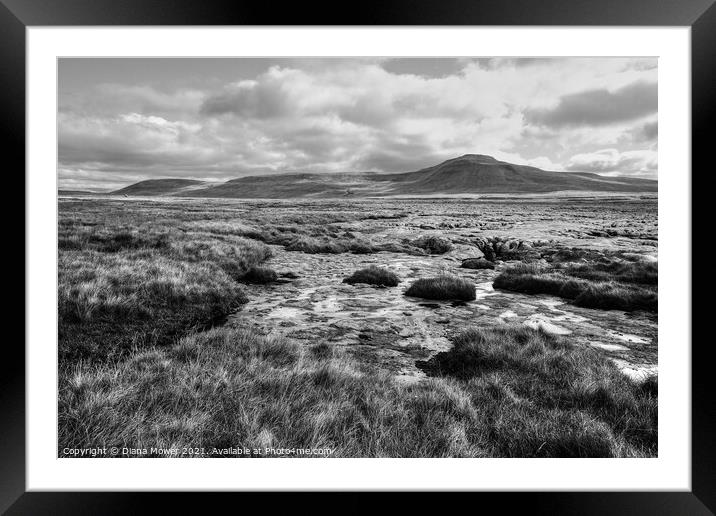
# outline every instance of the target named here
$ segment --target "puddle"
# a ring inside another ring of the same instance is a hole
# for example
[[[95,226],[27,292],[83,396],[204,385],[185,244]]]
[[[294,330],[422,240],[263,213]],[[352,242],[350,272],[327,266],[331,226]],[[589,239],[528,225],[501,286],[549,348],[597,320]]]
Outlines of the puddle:
[[[333,313],[341,311],[341,306],[338,301],[336,296],[332,296],[324,300],[314,303],[313,307],[313,311],[317,313]]]
[[[657,366],[648,364],[636,365],[620,359],[612,359],[616,365],[620,368],[621,371],[635,381],[643,381],[650,377],[658,374]]]
[[[302,312],[298,309],[290,307],[277,307],[267,314],[266,317],[276,319],[292,319],[301,318]]]
[[[609,351],[628,351],[627,347],[617,344],[607,344],[599,342],[591,342],[590,345],[595,347]]]
[[[608,333],[614,338],[622,341],[631,343],[640,344],[647,344],[649,341],[649,339],[635,335],[625,334],[610,330]]]
[[[532,316],[522,323],[526,326],[536,330],[540,330],[546,333],[556,335],[568,335],[572,333],[572,331],[547,320],[544,316]]]
[[[567,336],[576,345],[592,345],[602,351],[630,376],[640,375],[642,371],[656,369],[656,324],[653,318],[615,311],[603,311],[580,308],[550,296],[534,296],[496,290],[491,285],[499,271],[460,269],[460,252],[435,256],[414,256],[398,253],[318,255],[286,251],[281,246],[271,246],[275,256],[265,265],[298,276],[287,283],[263,285],[245,285],[250,302],[229,318],[228,324],[248,326],[263,334],[279,333],[296,340],[312,344],[321,341],[344,347],[349,352],[392,373],[402,382],[413,382],[425,377],[414,362],[428,359],[436,353],[450,348],[452,336],[467,328],[509,323],[523,325],[557,335]],[[476,300],[471,302],[429,301],[405,296],[404,291],[417,278],[435,276],[447,272],[471,279],[476,284]],[[402,281],[397,287],[383,288],[360,284],[348,285],[341,281],[356,270],[371,265],[390,267]]]
[[[427,308],[434,309],[440,308],[440,305],[436,303],[418,303],[419,306]]]
[[[476,284],[476,300],[480,300],[495,294],[495,291],[492,285],[492,280]],[[494,277],[498,274],[493,274]]]
[[[545,306],[551,310],[555,310],[557,306],[563,305],[566,303],[565,302],[558,299],[539,299],[537,302]]]

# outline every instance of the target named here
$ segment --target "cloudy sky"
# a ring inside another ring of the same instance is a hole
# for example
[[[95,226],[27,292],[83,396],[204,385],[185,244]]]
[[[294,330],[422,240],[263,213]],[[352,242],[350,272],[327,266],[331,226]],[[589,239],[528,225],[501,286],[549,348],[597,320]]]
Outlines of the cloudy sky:
[[[117,188],[143,179],[174,177],[221,180],[247,175],[297,171],[362,171],[395,172],[417,170],[466,153],[487,154],[506,161],[558,171],[585,171],[603,174],[657,178],[657,58],[473,58],[265,59],[253,58],[219,59],[145,59],[60,59],[59,64],[59,182],[61,188]]]

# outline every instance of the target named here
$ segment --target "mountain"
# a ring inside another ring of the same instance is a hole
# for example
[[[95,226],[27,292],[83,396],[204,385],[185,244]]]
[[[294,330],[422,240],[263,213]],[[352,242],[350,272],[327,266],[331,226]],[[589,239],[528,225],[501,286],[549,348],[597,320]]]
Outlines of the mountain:
[[[352,195],[360,197],[379,195],[391,195],[385,187],[380,174],[374,173],[316,173],[312,174],[302,173],[258,176],[249,176],[228,181],[200,191],[193,192],[191,196],[206,197],[256,198],[296,198],[309,197],[328,198]]]
[[[369,172],[339,173],[299,173],[243,177],[218,184],[178,179],[146,180],[113,193],[131,195],[162,195],[223,198],[309,198],[413,196],[500,193],[543,193],[563,191],[604,192],[657,192],[657,181],[653,180],[618,177],[607,177],[592,173],[574,172],[552,172],[533,167],[507,163],[485,155],[468,154],[431,167],[412,172],[384,174]]]
[[[416,172],[404,174],[392,174],[386,177],[399,184],[403,194],[429,194],[436,191],[443,193],[537,193],[560,191],[589,191],[634,192],[657,191],[657,181],[651,180],[607,177],[591,173],[569,172],[548,172],[535,167],[506,163],[489,156],[468,154]]]
[[[187,193],[196,188],[200,188],[208,184],[202,181],[183,179],[157,179],[155,180],[146,180],[128,186],[119,190],[113,191],[111,195],[144,196],[155,196],[178,195],[183,193]]]

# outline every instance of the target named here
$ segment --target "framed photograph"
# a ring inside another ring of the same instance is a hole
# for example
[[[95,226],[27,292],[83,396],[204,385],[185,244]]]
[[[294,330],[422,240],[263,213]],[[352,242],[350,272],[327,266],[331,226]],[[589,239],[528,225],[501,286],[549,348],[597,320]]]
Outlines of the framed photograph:
[[[3,134],[16,169],[25,171],[25,342],[3,380],[3,508],[11,515],[65,512],[122,513],[137,506],[131,492],[374,491],[463,491],[503,504],[505,497],[539,513],[711,514],[716,504],[707,346],[692,338],[692,169],[703,160],[712,119],[716,13],[711,1],[543,2],[388,2],[344,16],[306,8],[239,7],[222,3],[1,0]],[[353,495],[349,511],[370,505]]]

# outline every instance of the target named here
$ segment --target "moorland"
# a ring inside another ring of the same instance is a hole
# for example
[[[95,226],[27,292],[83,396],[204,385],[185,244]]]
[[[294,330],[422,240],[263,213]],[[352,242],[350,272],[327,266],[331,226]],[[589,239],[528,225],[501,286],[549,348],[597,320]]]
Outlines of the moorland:
[[[655,195],[615,194],[610,196],[485,198],[481,199],[318,199],[263,200],[166,197],[64,196],[59,198],[58,263],[59,455],[65,447],[190,447],[212,457],[214,449],[282,447],[330,448],[337,457],[649,457],[657,454],[657,329],[658,297],[657,204]]]

